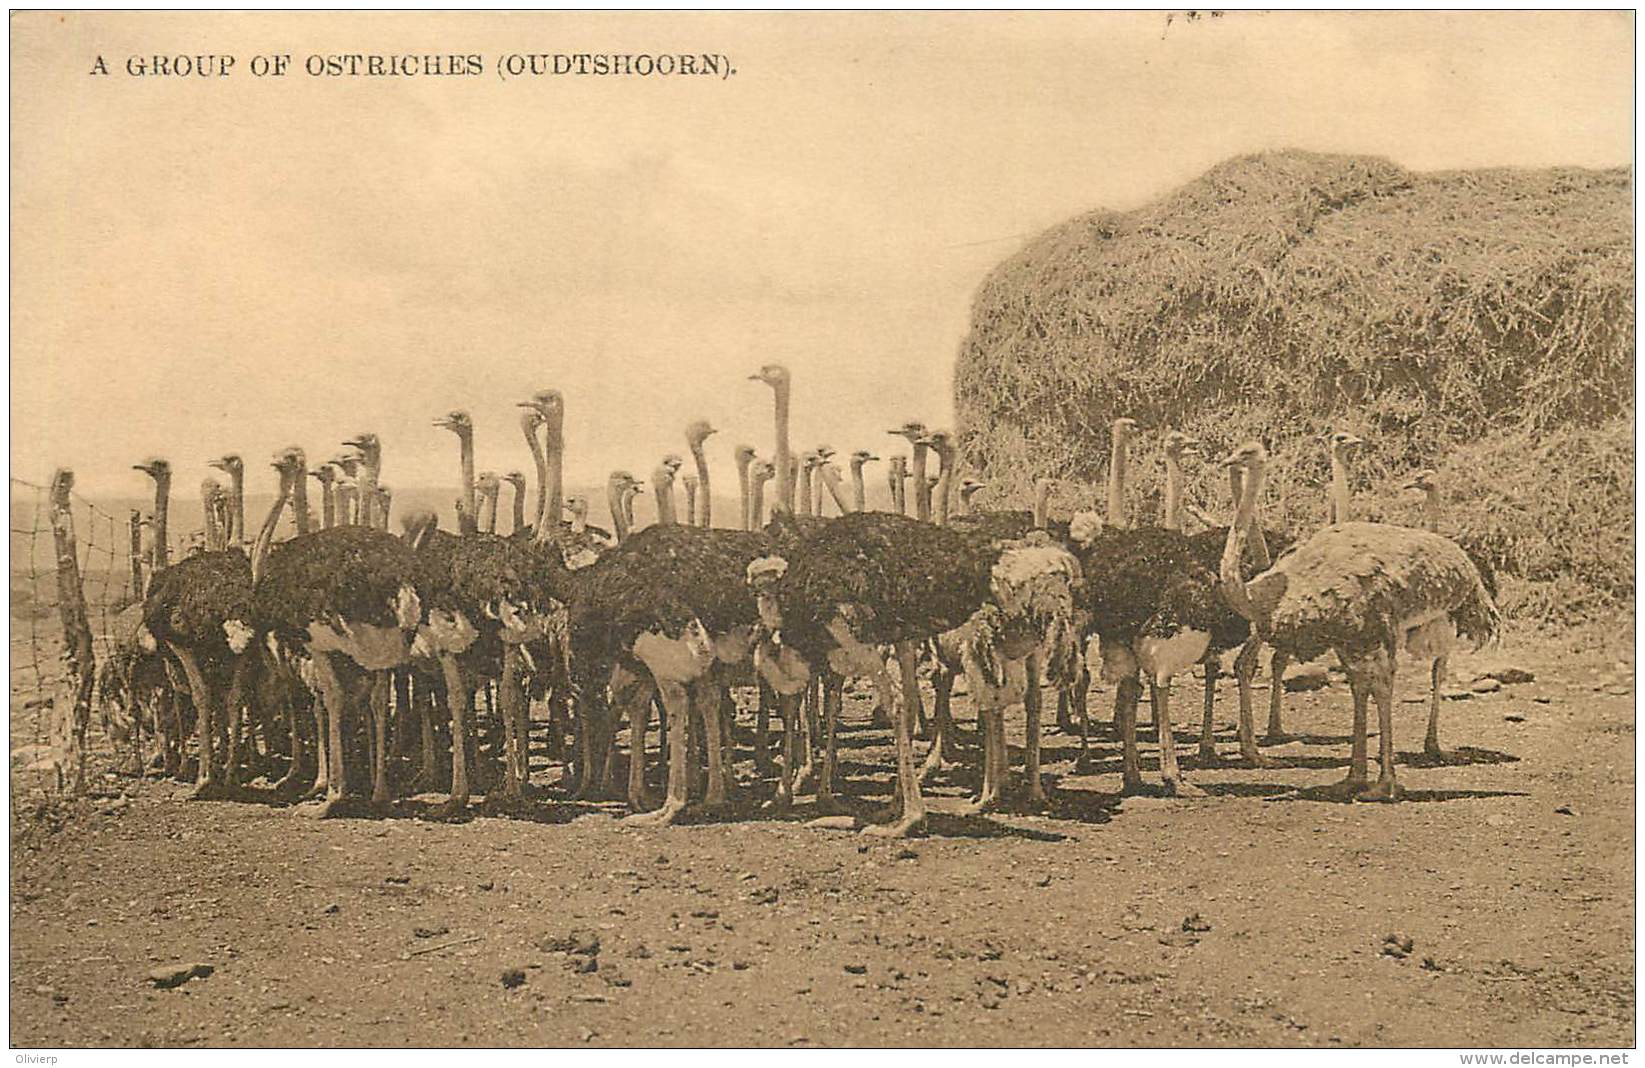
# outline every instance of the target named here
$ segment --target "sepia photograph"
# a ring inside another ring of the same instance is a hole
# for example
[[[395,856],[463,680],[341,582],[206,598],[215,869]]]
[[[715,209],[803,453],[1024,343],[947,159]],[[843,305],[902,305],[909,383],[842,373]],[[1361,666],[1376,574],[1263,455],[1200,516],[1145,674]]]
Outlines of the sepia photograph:
[[[1635,11],[1158,11],[11,11],[9,21],[9,1040],[15,1064],[114,1065],[134,1050],[375,1050],[998,1048],[1137,1050],[1410,1050],[1434,1065],[1625,1065],[1636,1045]]]

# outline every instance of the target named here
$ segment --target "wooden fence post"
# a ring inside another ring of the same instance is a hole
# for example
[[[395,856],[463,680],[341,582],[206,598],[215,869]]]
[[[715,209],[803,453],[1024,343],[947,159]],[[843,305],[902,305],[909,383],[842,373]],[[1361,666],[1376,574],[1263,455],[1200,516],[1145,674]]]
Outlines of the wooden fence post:
[[[145,592],[143,571],[144,557],[142,541],[142,523],[141,512],[137,509],[131,509],[129,517],[130,559],[132,598],[134,602],[141,601]]]
[[[61,703],[55,713],[54,746],[59,748],[63,761],[58,770],[58,787],[64,788],[65,767],[73,766],[73,794],[84,794],[86,737],[90,719],[91,703],[95,679],[95,661],[93,641],[79,573],[71,500],[73,472],[65,468],[54,473],[51,489],[52,523],[55,542],[59,608],[63,632],[63,657],[74,688],[74,698],[66,710]]]

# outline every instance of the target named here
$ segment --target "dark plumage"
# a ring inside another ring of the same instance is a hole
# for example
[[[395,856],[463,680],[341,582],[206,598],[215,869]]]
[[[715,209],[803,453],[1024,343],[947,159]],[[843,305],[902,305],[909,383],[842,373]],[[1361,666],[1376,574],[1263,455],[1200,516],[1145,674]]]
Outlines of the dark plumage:
[[[520,609],[546,614],[554,610],[559,592],[551,563],[545,566],[545,553],[528,541],[494,534],[474,534],[460,537],[447,531],[433,531],[418,551],[429,588],[423,592],[430,606],[462,611],[478,626],[492,621],[486,610],[496,611],[499,602],[507,601]]]
[[[1214,593],[1215,571],[1204,566],[1187,536],[1161,528],[1148,527],[1135,529],[1102,529],[1087,541],[1076,541],[1072,547],[1085,577],[1079,606],[1087,611],[1091,630],[1110,642],[1130,643],[1166,602],[1166,594],[1175,584],[1189,582],[1183,589],[1172,592],[1169,608],[1174,618],[1198,630],[1211,630],[1219,605]],[[1196,572],[1209,572],[1208,582],[1192,581]]]
[[[995,540],[1015,540],[1024,538],[1036,528],[1033,513],[1027,510],[1003,510],[950,515],[947,524],[949,528],[966,533],[972,533]],[[1045,528],[1052,538],[1061,543],[1067,543],[1070,526],[1067,521],[1051,519]]]
[[[1221,609],[1214,617],[1212,623],[1212,649],[1220,651],[1237,647],[1247,640],[1250,628],[1247,621],[1219,598]],[[1215,577],[1219,569],[1221,557],[1227,540],[1228,527],[1224,526],[1211,528],[1186,537],[1194,558]],[[1294,547],[1295,540],[1289,533],[1264,529],[1263,534],[1271,559],[1276,559]],[[1242,564],[1242,577],[1248,580],[1261,571],[1248,551]]]
[[[317,620],[331,622],[339,619],[382,626],[397,625],[396,602],[404,585],[421,595],[436,586],[408,543],[382,530],[357,526],[340,526],[301,536],[272,548],[254,593],[253,606],[258,629],[271,631],[285,641],[305,643],[309,624]]]
[[[224,624],[232,620],[251,626],[252,569],[247,555],[237,548],[225,551],[198,553],[154,574],[143,608],[143,623],[157,640],[187,645],[206,656],[225,655],[229,652]]]

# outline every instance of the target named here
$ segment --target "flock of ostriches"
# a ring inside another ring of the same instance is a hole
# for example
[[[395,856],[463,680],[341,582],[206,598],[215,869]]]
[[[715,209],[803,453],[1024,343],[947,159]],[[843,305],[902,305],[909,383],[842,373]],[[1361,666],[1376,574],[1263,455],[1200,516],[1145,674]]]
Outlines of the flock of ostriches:
[[[634,531],[632,501],[644,485],[623,470],[609,477],[610,534],[588,524],[588,501],[562,497],[563,397],[545,390],[520,406],[539,477],[528,518],[523,476],[513,472],[513,528],[497,532],[498,477],[475,471],[472,421],[461,411],[437,421],[461,442],[459,531],[440,530],[432,512],[406,514],[392,534],[376,436],[346,442],[354,451],[310,471],[299,448],[275,456],[280,493],[253,536],[245,529],[242,461],[218,460],[231,486],[207,485],[207,545],[173,564],[165,558],[169,466],[161,459],[138,465],[155,480],[154,550],[142,600],[128,608],[101,688],[138,769],[153,744],[152,764],[182,775],[189,736],[197,738],[197,797],[233,796],[255,774],[318,816],[381,808],[425,790],[448,795],[429,815],[461,815],[477,789],[490,807],[517,804],[531,792],[532,706],[540,708],[567,797],[602,798],[618,791],[617,736],[626,722],[629,822],[669,824],[692,807],[719,810],[775,773],[765,807],[782,810],[802,791],[815,791],[817,812],[835,811],[835,732],[846,678],[867,677],[895,735],[895,794],[866,831],[910,835],[927,823],[921,783],[961,758],[949,700],[963,674],[983,742],[977,811],[1004,804],[1011,772],[1003,716],[1014,703],[1026,706],[1026,804],[1046,802],[1040,774],[1041,680],[1059,688],[1058,727],[1079,734],[1086,768],[1090,670],[1114,685],[1125,791],[1145,789],[1135,722],[1144,684],[1150,689],[1163,791],[1198,795],[1178,765],[1169,698],[1172,679],[1199,663],[1206,669],[1200,765],[1218,762],[1211,715],[1221,654],[1237,649],[1240,762],[1265,765],[1253,728],[1250,685],[1263,644],[1273,649],[1268,734],[1280,738],[1283,667],[1335,652],[1352,690],[1354,729],[1348,777],[1324,791],[1362,800],[1397,801],[1392,703],[1397,658],[1404,653],[1432,667],[1428,749],[1438,755],[1439,687],[1453,646],[1494,640],[1500,624],[1489,574],[1437,529],[1438,493],[1425,472],[1409,485],[1429,494],[1425,528],[1350,521],[1346,457],[1358,438],[1332,435],[1331,524],[1296,542],[1258,523],[1267,452],[1253,441],[1223,458],[1236,501],[1232,524],[1186,534],[1181,467],[1199,443],[1178,431],[1165,436],[1165,513],[1159,525],[1130,525],[1123,513],[1130,418],[1114,422],[1107,513],[1049,519],[1050,482],[1039,483],[1034,511],[974,511],[975,481],[958,484],[951,436],[911,422],[896,431],[913,449],[889,462],[892,511],[865,510],[864,450],[851,456],[849,488],[824,448],[794,457],[789,446],[790,373],[770,364],[753,377],[775,391],[775,446],[770,460],[736,448],[743,512],[737,529],[712,526],[706,421],[687,428],[696,474],[685,476],[685,522],[677,520],[673,482],[684,458],[672,454],[651,474],[659,522]],[[733,763],[734,686],[758,686],[754,752],[759,782],[739,785]],[[651,795],[644,753],[654,707],[667,756],[666,796]],[[1379,712],[1380,775],[1368,774],[1368,708]],[[928,718],[917,682],[922,666],[931,670],[935,704]],[[295,512],[296,537],[275,542],[286,506]],[[308,508],[308,479],[323,493],[318,530]],[[783,726],[776,758],[768,729],[773,711]],[[822,517],[825,492],[842,514]]]

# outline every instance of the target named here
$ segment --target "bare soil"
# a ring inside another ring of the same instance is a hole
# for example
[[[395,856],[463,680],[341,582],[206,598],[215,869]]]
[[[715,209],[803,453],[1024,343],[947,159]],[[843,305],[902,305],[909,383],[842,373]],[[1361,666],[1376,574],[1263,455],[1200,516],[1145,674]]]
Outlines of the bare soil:
[[[477,817],[461,825],[421,821],[415,800],[390,818],[316,822],[265,802],[186,802],[183,784],[100,779],[103,794],[72,811],[23,807],[13,816],[10,1039],[15,1046],[848,1045],[1631,1046],[1634,1042],[1634,669],[1618,638],[1611,646],[1518,643],[1488,660],[1531,669],[1537,680],[1445,706],[1441,739],[1464,749],[1464,763],[1436,767],[1419,755],[1427,705],[1396,699],[1406,804],[1353,804],[1282,795],[1341,777],[1350,709],[1345,686],[1287,696],[1287,725],[1309,738],[1266,750],[1280,768],[1200,770],[1183,728],[1199,716],[1198,680],[1179,681],[1174,704],[1185,767],[1208,798],[1119,797],[1118,742],[1106,724],[1097,732],[1094,774],[1074,774],[1077,739],[1050,731],[1046,769],[1056,802],[1049,813],[953,814],[976,779],[968,768],[936,784],[930,836],[898,842],[806,826],[809,804],[778,820],[757,811],[767,790],[742,752],[743,811],[727,819],[660,830],[621,829],[620,807],[559,803],[550,788],[525,818]],[[842,747],[846,791],[864,811],[887,796],[892,757],[886,733],[868,728],[866,692],[848,700]],[[209,962],[213,972],[161,990],[147,979],[155,966]],[[1224,679],[1218,719],[1234,717],[1234,688]],[[1488,664],[1483,656],[1454,664],[1462,682]],[[1418,696],[1420,669],[1404,668],[1404,694]],[[1238,752],[1227,728],[1218,735],[1225,758]],[[1112,693],[1091,698],[1106,721]]]

